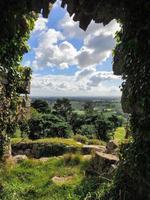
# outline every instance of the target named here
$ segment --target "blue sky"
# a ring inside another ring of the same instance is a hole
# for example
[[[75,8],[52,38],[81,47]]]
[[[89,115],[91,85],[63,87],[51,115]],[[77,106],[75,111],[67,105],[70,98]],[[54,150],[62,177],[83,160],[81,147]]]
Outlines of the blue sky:
[[[25,66],[29,66],[32,68],[33,72],[31,91],[31,96],[120,96],[119,84],[121,86],[121,78],[113,75],[112,68],[112,49],[114,48],[115,44],[114,36],[116,31],[119,30],[119,25],[114,20],[104,27],[102,24],[95,24],[93,21],[89,26],[86,32],[80,29],[78,22],[74,22],[69,16],[65,9],[61,8],[58,1],[54,6],[49,15],[48,19],[45,19],[40,15],[31,34],[31,36],[28,42],[31,50],[26,54],[24,56],[22,63]]]

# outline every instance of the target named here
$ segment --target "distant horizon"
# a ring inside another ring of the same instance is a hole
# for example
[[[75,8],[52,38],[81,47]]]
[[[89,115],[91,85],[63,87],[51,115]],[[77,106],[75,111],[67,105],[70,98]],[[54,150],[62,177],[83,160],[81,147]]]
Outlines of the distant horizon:
[[[56,96],[58,95],[54,96],[38,96],[30,95],[31,98],[55,98],[59,97],[57,98],[61,97],[61,98],[65,97],[68,98],[66,97],[71,98],[121,98],[121,96],[85,96],[87,95],[83,96],[78,96],[80,95],[74,96],[68,96],[70,95],[66,96]]]

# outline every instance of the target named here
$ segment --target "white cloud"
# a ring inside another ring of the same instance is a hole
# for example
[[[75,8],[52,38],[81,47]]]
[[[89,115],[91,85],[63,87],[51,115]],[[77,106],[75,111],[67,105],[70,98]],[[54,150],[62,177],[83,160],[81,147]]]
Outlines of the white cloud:
[[[64,62],[59,65],[61,69],[65,69],[68,68],[68,64]]]
[[[105,26],[104,27],[102,23],[99,24],[99,23],[96,24],[93,20],[91,23],[88,27],[86,31],[84,31],[80,28],[79,27],[79,22],[74,22],[72,18],[74,17],[70,17],[68,13],[66,13],[65,17],[59,22],[59,26],[62,30],[63,35],[72,38],[78,38],[83,39],[90,36],[92,37],[103,33],[106,35],[115,35],[116,30],[119,30],[120,28],[119,24],[115,21],[117,20],[112,20],[109,24]]]
[[[95,87],[99,86],[100,83],[106,81],[111,81],[120,80],[120,77],[113,74],[113,72],[104,72],[100,71],[102,72],[97,72],[91,76],[88,83],[86,84],[91,87]]]
[[[34,49],[35,53],[35,59],[33,62],[33,67],[39,68],[50,67],[60,67],[61,69],[68,68],[69,65],[75,64],[75,58],[77,54],[77,51],[72,44],[66,41],[63,41],[64,38],[61,32],[57,31],[54,29],[48,29],[45,33],[40,36],[40,41],[38,47]]]
[[[67,37],[81,39],[83,40],[83,44],[82,48],[78,51],[78,54],[76,58],[80,67],[86,67],[96,65],[101,63],[107,59],[111,54],[112,50],[115,46],[115,42],[114,37],[116,31],[120,29],[120,27],[118,23],[114,20],[111,21],[107,26],[103,26],[103,24],[96,24],[93,20],[92,22],[89,26],[86,32],[85,32],[79,28],[79,23],[72,20],[68,14],[66,14],[64,18],[60,21],[59,26],[61,27],[64,37],[69,38]]]
[[[107,30],[105,34],[100,32],[99,35],[93,36],[94,37],[90,36],[93,34],[87,36],[84,40],[84,45],[78,53],[77,57],[76,57],[78,61],[78,65],[81,67],[86,67],[99,64],[106,60],[111,54],[112,50],[114,47],[115,46],[115,42],[112,34],[108,35],[108,34]]]
[[[116,96],[120,95],[119,87],[117,87],[118,82],[118,78],[114,76],[111,72],[102,72],[101,75],[101,80],[100,77],[100,72],[98,75],[97,72],[91,72],[91,76],[89,77],[90,72],[86,77],[85,75],[84,79],[81,78],[77,80],[77,77],[81,75],[78,75],[84,71],[81,71],[81,72],[75,75],[76,76],[58,75],[43,75],[45,76],[37,75],[33,75],[32,85],[31,90],[31,95],[36,96],[44,96],[42,95],[51,96],[75,96],[80,95],[78,96],[90,95],[99,96],[97,95],[104,96],[112,96],[110,95]],[[106,80],[113,80],[113,84],[114,86],[107,84]],[[96,78],[94,81],[94,76],[100,78],[97,80]],[[85,73],[87,72],[85,68]],[[90,82],[89,80],[90,77]]]
[[[33,30],[34,36],[36,32],[36,35],[38,43],[38,47],[34,49],[35,53],[35,59],[33,62],[33,67],[39,68],[50,67],[58,67],[61,69],[67,68],[72,65],[76,65],[79,67],[86,67],[96,65],[101,63],[107,59],[111,54],[111,52],[115,45],[114,36],[115,32],[119,29],[119,26],[114,19],[111,23],[106,26],[101,25],[103,24],[97,24],[93,22],[90,24],[86,32],[85,32],[79,28],[79,23],[73,21],[67,13],[59,23],[58,29],[60,29],[60,32],[53,29],[47,27],[47,19],[45,19],[40,16],[36,24],[34,31]],[[78,51],[71,43],[67,41],[69,38],[82,40],[83,45]]]
[[[42,17],[42,15],[39,15],[39,17],[37,21],[35,22],[35,26],[33,32],[34,33],[44,31],[48,29],[47,25],[48,21],[48,19]]]
[[[77,72],[76,71],[75,77],[76,75],[76,79],[77,81],[80,80],[84,79],[90,76],[92,75],[90,74],[94,74],[92,73],[96,72],[96,69],[91,67],[90,68],[86,68],[81,70]]]
[[[79,23],[73,21],[67,13],[64,18],[60,22],[57,30],[53,28],[48,28],[48,21],[40,16],[37,22],[34,30],[32,34],[34,41],[36,41],[36,47],[33,49],[35,56],[34,60],[32,62],[32,67],[37,69],[52,68],[56,67],[60,69],[64,69],[68,68],[73,65],[75,65],[78,67],[78,71],[74,75],[70,76],[64,75],[33,75],[32,86],[31,94],[35,96],[75,96],[79,95],[110,96],[117,96],[121,93],[119,90],[118,86],[120,78],[114,76],[112,72],[106,72],[96,71],[96,66],[102,63],[110,56],[115,44],[114,36],[116,31],[119,30],[119,26],[114,19],[112,22],[111,22],[106,26],[92,22],[89,26],[86,32],[85,32],[79,28]],[[74,45],[75,40],[78,40],[82,46],[77,48]],[[54,8],[58,6],[59,2],[54,6]],[[108,84],[108,81],[112,81],[112,84]],[[73,42],[71,42],[73,38]]]

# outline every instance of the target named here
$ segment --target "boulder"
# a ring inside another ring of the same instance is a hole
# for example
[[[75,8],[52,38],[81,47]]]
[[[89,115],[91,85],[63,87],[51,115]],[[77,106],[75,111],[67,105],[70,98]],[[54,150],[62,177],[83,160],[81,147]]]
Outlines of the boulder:
[[[31,149],[26,149],[24,152],[25,155],[28,156],[32,157]]]
[[[55,184],[62,185],[69,181],[73,180],[74,177],[72,176],[64,176],[62,177],[58,176],[54,176],[52,179],[52,180]]]
[[[91,163],[88,168],[86,172],[87,174],[92,175],[101,175],[99,176],[104,175],[102,176],[109,178],[110,176],[111,178],[114,173],[119,160],[119,159],[116,155],[108,154],[101,152],[96,151],[95,154],[96,155],[92,158]]]
[[[116,154],[118,149],[118,145],[119,146],[117,142],[113,140],[111,140],[107,143],[106,148],[106,149],[105,153],[114,154]]]
[[[106,150],[104,146],[94,145],[84,145],[82,149],[82,153],[85,154],[89,154],[93,152],[93,151],[96,152],[94,151],[103,152]]]
[[[18,156],[14,156],[13,159],[16,163],[19,163],[23,161],[28,159],[29,158],[25,155],[16,155]]]

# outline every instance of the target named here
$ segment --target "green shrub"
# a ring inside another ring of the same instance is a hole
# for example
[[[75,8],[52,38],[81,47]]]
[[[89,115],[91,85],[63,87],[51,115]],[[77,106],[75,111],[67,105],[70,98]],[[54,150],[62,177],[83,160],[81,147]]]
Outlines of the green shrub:
[[[97,130],[96,129],[94,125],[89,124],[86,124],[82,125],[78,131],[80,134],[85,136],[89,138],[90,139],[94,139],[92,138],[96,137]]]
[[[37,100],[33,100],[35,101],[31,103],[31,106],[39,112],[42,113],[50,113],[51,111],[50,107],[49,106],[48,102],[42,99],[35,99]]]
[[[101,145],[102,144],[100,140],[96,139],[91,139],[88,141],[88,145]]]
[[[44,114],[30,119],[29,122],[29,127],[30,131],[29,136],[30,139],[38,139],[48,137],[62,137],[67,138],[71,136],[72,132],[70,126],[62,117],[51,114]]]
[[[77,134],[78,135],[74,135],[73,139],[74,137],[74,141],[75,140],[78,142],[85,144],[87,144],[88,140],[89,139],[85,136],[84,136]]]
[[[78,154],[74,154],[68,153],[64,155],[64,163],[65,165],[69,165],[73,166],[78,165],[82,162],[82,156],[80,154],[76,153]]]
[[[53,109],[53,113],[58,116],[62,116],[67,122],[70,118],[72,113],[72,106],[70,100],[66,98],[61,98],[63,99],[57,99],[55,103],[54,104]]]

